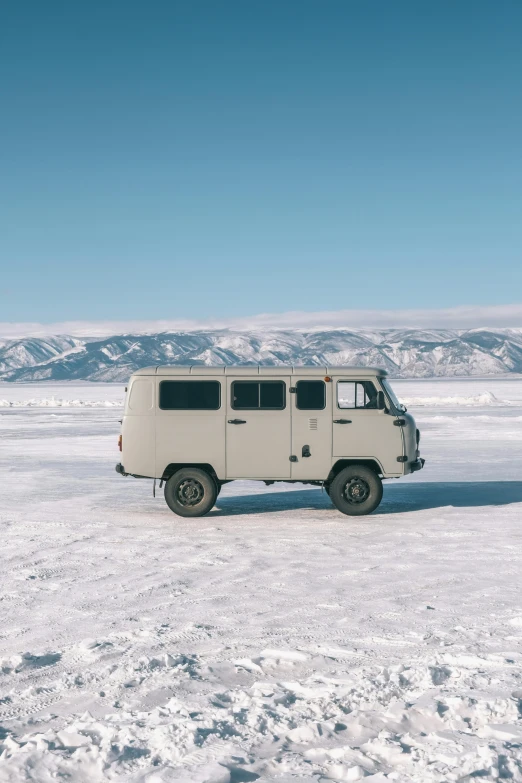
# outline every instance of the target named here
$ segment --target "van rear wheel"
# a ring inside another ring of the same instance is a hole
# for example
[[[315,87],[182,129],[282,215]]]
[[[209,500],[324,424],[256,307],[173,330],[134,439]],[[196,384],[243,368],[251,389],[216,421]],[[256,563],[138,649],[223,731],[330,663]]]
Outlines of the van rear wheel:
[[[170,509],[179,516],[188,517],[198,517],[207,514],[214,505],[218,494],[215,480],[206,472],[198,468],[182,468],[172,475],[165,484],[165,499]]]
[[[381,502],[383,491],[381,479],[373,470],[363,465],[352,465],[341,470],[331,483],[329,494],[332,501],[339,511],[345,514],[355,516],[368,514],[375,510]]]

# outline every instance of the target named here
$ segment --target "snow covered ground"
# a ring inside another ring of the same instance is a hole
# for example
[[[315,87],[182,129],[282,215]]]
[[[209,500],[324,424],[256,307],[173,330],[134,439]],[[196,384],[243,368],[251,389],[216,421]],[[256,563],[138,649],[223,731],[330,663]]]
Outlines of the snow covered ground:
[[[460,781],[522,780],[522,380],[396,381],[394,387],[418,418],[427,465],[423,473],[385,485],[384,501],[376,514],[360,519],[341,516],[318,489],[244,482],[226,485],[212,514],[193,521],[174,517],[160,496],[152,498],[152,482],[120,478],[116,473],[119,407],[34,404],[43,400],[119,402],[123,387],[97,384],[0,385],[0,450],[0,779],[2,783],[66,781],[92,783],[117,780],[132,783],[240,783],[244,781]]]

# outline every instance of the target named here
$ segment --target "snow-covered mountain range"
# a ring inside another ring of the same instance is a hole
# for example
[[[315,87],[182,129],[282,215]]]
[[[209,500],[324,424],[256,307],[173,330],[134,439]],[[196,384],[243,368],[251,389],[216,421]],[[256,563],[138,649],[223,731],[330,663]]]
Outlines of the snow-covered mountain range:
[[[221,364],[306,365],[369,365],[386,367],[392,377],[410,378],[499,375],[509,373],[522,373],[522,329],[426,330],[405,329],[369,330],[328,329],[318,330],[260,329],[240,332],[226,329],[148,334],[125,334],[99,339],[65,336],[35,337],[13,340],[0,340],[0,380],[24,382],[54,380],[126,381],[133,371],[147,365],[172,364]]]

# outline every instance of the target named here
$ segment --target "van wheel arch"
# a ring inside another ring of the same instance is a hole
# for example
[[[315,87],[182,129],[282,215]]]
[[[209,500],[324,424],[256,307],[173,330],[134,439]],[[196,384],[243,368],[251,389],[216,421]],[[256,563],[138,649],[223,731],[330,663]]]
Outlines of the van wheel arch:
[[[164,470],[161,479],[166,482],[171,476],[179,470],[185,468],[197,468],[206,472],[212,477],[215,482],[218,489],[219,490],[223,482],[219,480],[216,472],[212,465],[207,463],[169,463]]]
[[[327,479],[328,486],[332,482],[335,477],[345,468],[352,465],[361,465],[369,468],[375,472],[378,477],[383,478],[383,470],[381,465],[374,459],[339,459],[332,467]]]

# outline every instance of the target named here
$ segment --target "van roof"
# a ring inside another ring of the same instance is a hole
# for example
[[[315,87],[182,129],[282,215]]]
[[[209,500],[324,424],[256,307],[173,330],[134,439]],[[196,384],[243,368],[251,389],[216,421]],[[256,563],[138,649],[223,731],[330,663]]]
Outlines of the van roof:
[[[383,377],[389,375],[384,368],[355,366],[291,366],[231,365],[209,366],[201,365],[181,365],[145,367],[134,372],[133,376],[148,376],[152,375],[167,376],[192,375],[196,376],[211,375],[238,375],[245,376],[268,375],[308,375],[312,376],[341,375],[348,377],[373,376]]]

